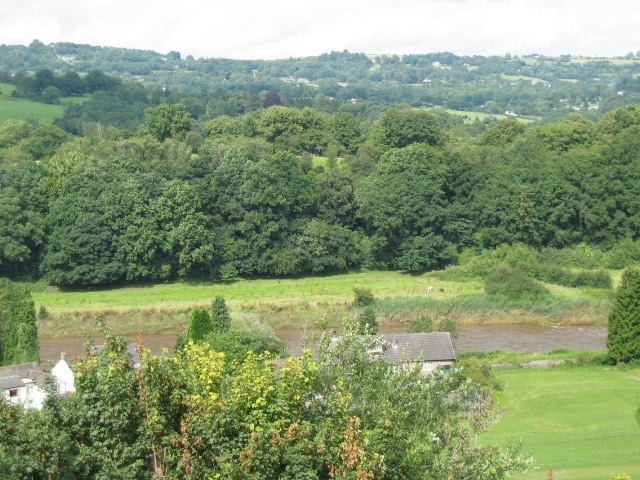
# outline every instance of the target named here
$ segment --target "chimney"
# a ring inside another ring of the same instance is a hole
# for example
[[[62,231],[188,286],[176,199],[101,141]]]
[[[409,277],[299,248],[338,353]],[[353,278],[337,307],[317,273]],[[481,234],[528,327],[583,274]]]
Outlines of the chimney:
[[[396,338],[394,337],[392,344],[392,348],[395,349],[399,348],[398,347],[398,344]]]
[[[333,344],[337,343],[338,339],[339,338],[337,333],[336,330],[332,330],[331,339],[331,343]]]
[[[65,359],[66,352],[61,352],[60,355],[60,359],[64,361]]]

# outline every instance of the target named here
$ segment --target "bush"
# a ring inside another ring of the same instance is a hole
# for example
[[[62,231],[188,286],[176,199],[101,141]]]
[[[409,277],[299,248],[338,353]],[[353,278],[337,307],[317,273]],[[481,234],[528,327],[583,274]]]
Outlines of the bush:
[[[375,335],[379,329],[379,325],[374,308],[371,305],[364,308],[357,316],[357,321],[356,330],[359,335]]]
[[[501,267],[486,277],[485,282],[485,292],[489,295],[502,295],[510,299],[527,299],[535,301],[548,296],[549,292],[545,287],[523,273],[519,270],[506,267]]]
[[[459,335],[457,326],[457,322],[454,319],[449,317],[445,317],[439,322],[438,327],[438,332],[449,332],[452,340],[458,339]]]
[[[433,318],[427,315],[423,315],[418,318],[412,321],[408,329],[408,333],[413,333],[432,332],[433,330],[434,321]]]
[[[354,301],[353,305],[357,308],[363,308],[369,306],[373,306],[375,303],[375,297],[370,289],[357,288],[353,288],[354,296]]]
[[[257,354],[261,354],[267,352],[280,356],[284,355],[286,351],[286,345],[281,341],[276,338],[268,337],[264,337],[250,332],[239,330],[230,330],[223,333],[214,332],[206,336],[205,340],[210,343],[213,350],[225,353],[225,359],[228,366],[235,361],[239,362],[243,362],[250,351]]]
[[[209,314],[206,309],[201,308],[197,308],[192,311],[189,325],[187,333],[187,338],[196,342],[201,341],[205,336],[213,331],[213,325]]]

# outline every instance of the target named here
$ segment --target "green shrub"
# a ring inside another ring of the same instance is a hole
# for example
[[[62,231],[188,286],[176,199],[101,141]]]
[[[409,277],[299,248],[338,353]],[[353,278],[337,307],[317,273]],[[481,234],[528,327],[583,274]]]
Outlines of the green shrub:
[[[359,312],[357,316],[357,325],[356,330],[359,335],[375,335],[379,328],[379,324],[377,320],[375,311],[373,306],[369,305]]]
[[[227,331],[231,328],[231,317],[227,308],[224,296],[217,295],[212,305],[211,315],[211,319],[213,330],[218,333],[223,333]]]
[[[433,330],[434,321],[433,318],[427,315],[422,315],[411,322],[411,323],[408,329],[408,333],[413,333],[432,332]]]
[[[457,325],[457,322],[453,318],[449,317],[445,317],[439,322],[438,327],[438,332],[449,332],[452,339],[453,340],[457,339],[459,336]]]
[[[192,311],[189,325],[187,333],[187,338],[196,342],[203,340],[205,336],[213,331],[213,325],[209,314],[206,309],[201,308],[197,308]]]
[[[523,273],[519,269],[515,269],[506,267],[501,267],[496,270],[485,278],[485,292],[489,295],[502,295],[510,299],[523,299],[538,300],[543,298],[549,296],[549,292],[545,287]]]
[[[357,308],[365,308],[363,307],[371,306],[375,304],[375,297],[370,289],[358,288],[353,288],[354,296],[354,301],[353,305]]]
[[[250,351],[259,354],[267,352],[273,353],[277,356],[283,356],[286,352],[286,345],[281,341],[276,338],[265,337],[249,332],[241,330],[230,330],[222,333],[216,332],[206,335],[205,340],[210,343],[211,347],[216,351],[225,353],[225,360],[228,365],[235,361],[239,362],[243,362]]]

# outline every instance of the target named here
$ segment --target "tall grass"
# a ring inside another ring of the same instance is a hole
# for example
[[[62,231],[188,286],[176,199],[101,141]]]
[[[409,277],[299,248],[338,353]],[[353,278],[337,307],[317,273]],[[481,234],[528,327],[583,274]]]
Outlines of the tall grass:
[[[470,295],[447,298],[422,297],[408,298],[392,298],[382,299],[377,302],[378,316],[392,322],[406,322],[423,315],[438,317],[450,316],[460,323],[528,323],[551,324],[605,324],[612,303],[606,299],[591,299],[583,297],[567,297],[547,299],[535,302],[528,300],[515,300],[502,296]]]

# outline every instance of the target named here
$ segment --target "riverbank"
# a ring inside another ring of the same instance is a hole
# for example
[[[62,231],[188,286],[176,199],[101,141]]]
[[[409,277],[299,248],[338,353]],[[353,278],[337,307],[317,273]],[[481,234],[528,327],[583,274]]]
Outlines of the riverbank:
[[[576,355],[570,352],[605,350],[606,344],[607,328],[602,326],[547,326],[522,324],[502,325],[463,325],[459,327],[459,337],[455,342],[455,351],[459,356],[471,352],[475,355],[486,351],[486,363],[502,363],[515,364],[540,359],[538,352],[554,352],[553,358],[572,359]],[[95,329],[85,336],[40,337],[41,357],[42,361],[57,360],[63,351],[70,355],[84,352],[86,342],[92,340],[97,344],[102,343],[103,339]],[[143,343],[154,354],[161,354],[165,348],[172,352],[175,345],[176,335],[171,333],[157,334],[143,332]],[[274,331],[278,338],[286,343],[292,355],[300,354],[305,345],[305,332],[301,329],[278,329]],[[379,333],[388,337],[396,333],[406,333],[406,325],[382,325]],[[125,335],[132,342],[137,341],[137,334]],[[506,352],[499,355],[496,351]]]
[[[369,288],[377,299],[376,312],[381,325],[407,325],[419,315],[429,315],[435,318],[452,317],[461,325],[484,324],[574,325],[605,325],[611,304],[609,291],[571,288],[548,285],[553,297],[539,302],[515,301],[485,295],[480,278],[466,278],[462,281],[452,281],[439,271],[416,275],[382,271],[290,279],[256,279],[225,283],[207,282],[181,282],[80,290],[66,290],[43,286],[32,293],[39,316],[39,334],[44,337],[77,336],[92,332],[98,319],[104,321],[118,334],[134,334],[138,329],[150,333],[182,333],[188,321],[191,310],[197,307],[209,307],[216,295],[223,295],[231,311],[253,314],[277,329],[304,328],[323,318],[329,326],[338,327],[343,319],[354,315],[352,306],[354,288]]]

